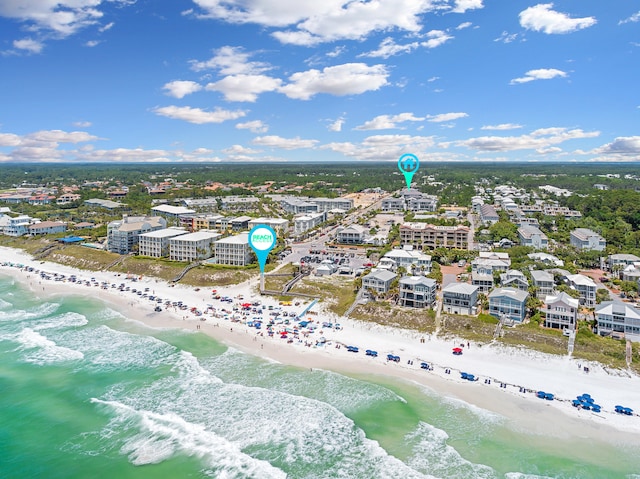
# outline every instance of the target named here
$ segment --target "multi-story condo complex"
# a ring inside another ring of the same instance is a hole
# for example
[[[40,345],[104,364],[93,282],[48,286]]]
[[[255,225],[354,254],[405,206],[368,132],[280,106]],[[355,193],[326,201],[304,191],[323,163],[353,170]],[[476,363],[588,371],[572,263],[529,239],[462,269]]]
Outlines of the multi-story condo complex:
[[[240,234],[221,239],[215,242],[215,257],[218,264],[238,266],[245,266],[249,264],[253,261],[253,254],[249,245],[248,237],[248,233],[240,233]]]
[[[460,249],[468,249],[469,228],[465,226],[436,226],[424,223],[405,223],[400,226],[400,241],[402,246],[407,245],[412,245],[418,248],[435,248],[440,247]]]
[[[127,254],[133,251],[134,246],[138,245],[139,239],[139,235],[148,232],[166,228],[167,222],[164,218],[156,216],[148,217],[132,217],[126,216],[121,220],[110,222],[107,227],[107,250],[113,252],[121,254]]]
[[[326,212],[316,212],[294,217],[294,235],[298,235],[302,234],[326,221],[327,217]]]
[[[213,231],[201,230],[192,233],[176,236],[169,239],[169,255],[170,259],[175,261],[190,262],[208,258],[214,255],[214,244],[222,235]]]
[[[435,280],[421,276],[405,276],[400,279],[399,284],[399,302],[401,306],[419,308],[433,307],[436,301],[437,284]]]
[[[258,225],[262,224],[267,225],[273,228],[276,232],[283,233],[287,232],[289,227],[289,221],[285,219],[279,218],[271,218],[259,217],[261,218],[252,219],[247,223],[250,229]]]
[[[599,234],[587,228],[577,228],[570,232],[570,244],[580,250],[604,251],[606,247],[606,240]]]
[[[139,235],[139,239],[138,254],[155,258],[168,257],[169,255],[169,240],[174,237],[186,234],[187,232],[184,228],[172,227],[144,233]]]

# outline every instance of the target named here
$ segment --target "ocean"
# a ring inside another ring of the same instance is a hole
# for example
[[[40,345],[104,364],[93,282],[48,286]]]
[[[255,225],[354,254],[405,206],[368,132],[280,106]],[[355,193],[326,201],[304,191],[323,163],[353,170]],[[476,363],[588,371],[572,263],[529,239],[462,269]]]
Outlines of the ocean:
[[[377,478],[528,479],[540,478],[587,479],[640,478],[640,455],[636,448],[576,439],[568,440],[528,434],[498,415],[443,396],[421,386],[374,377],[352,377],[328,371],[302,369],[274,363],[234,350],[197,331],[155,330],[130,320],[99,302],[77,296],[39,299],[9,277],[0,278],[0,478],[92,478],[145,479],[204,478],[373,479]]]

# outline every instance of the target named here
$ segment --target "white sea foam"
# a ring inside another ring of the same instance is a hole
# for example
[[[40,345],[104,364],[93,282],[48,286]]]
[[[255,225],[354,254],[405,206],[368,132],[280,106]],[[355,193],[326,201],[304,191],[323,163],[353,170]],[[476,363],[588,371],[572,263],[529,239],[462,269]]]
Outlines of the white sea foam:
[[[36,321],[32,326],[34,330],[38,331],[50,329],[78,327],[88,324],[87,318],[81,314],[73,312],[68,312],[62,314]]]
[[[115,330],[103,325],[96,328],[85,328],[64,330],[58,334],[57,339],[59,343],[83,352],[86,361],[102,370],[122,370],[134,368],[154,368],[161,365],[170,365],[174,364],[177,349],[164,342],[152,337],[132,334]]]
[[[234,349],[230,348],[224,353],[208,361],[205,366],[216,372],[220,371],[226,380],[243,383],[250,377],[253,385],[260,386],[298,396],[312,397],[320,401],[330,404],[344,413],[359,410],[380,402],[393,401],[407,402],[405,399],[386,387],[366,382],[326,370],[315,370],[311,378],[307,372],[268,363]]]
[[[132,430],[132,434],[127,438],[121,448],[121,452],[127,455],[134,465],[152,464],[162,462],[178,453],[198,457],[216,478],[263,478],[286,479],[286,473],[263,460],[254,458],[242,452],[238,445],[206,429],[203,425],[188,421],[174,413],[162,414],[144,410],[137,410],[119,402],[94,399],[92,401],[106,406],[116,413],[114,420],[121,427]]]
[[[409,465],[420,471],[428,471],[433,474],[444,477],[454,477],[458,479],[498,479],[497,473],[490,467],[480,464],[475,464],[463,458],[454,448],[447,444],[449,437],[446,432],[422,421],[415,430],[406,436],[407,441],[412,444],[412,454],[408,461]]]
[[[513,472],[505,474],[505,479],[555,479],[551,477],[532,474],[527,474],[516,472]]]
[[[13,337],[20,345],[17,349],[24,352],[24,361],[42,365],[67,361],[73,361],[83,359],[83,354],[79,351],[57,345],[57,344],[39,333],[27,327]]]
[[[0,298],[0,310],[8,309],[12,307],[13,305],[13,304],[4,300]]]
[[[20,310],[0,311],[0,321],[19,321],[24,322],[49,316],[55,313],[55,311],[60,307],[59,303],[43,303],[32,309],[26,310]]]

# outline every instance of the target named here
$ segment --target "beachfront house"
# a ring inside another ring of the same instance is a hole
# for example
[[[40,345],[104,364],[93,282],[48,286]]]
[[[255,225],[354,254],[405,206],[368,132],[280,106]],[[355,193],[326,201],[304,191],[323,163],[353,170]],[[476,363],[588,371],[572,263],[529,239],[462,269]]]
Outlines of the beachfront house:
[[[166,228],[167,224],[166,219],[157,216],[147,217],[134,217],[125,215],[122,220],[113,221],[108,224],[107,229],[107,250],[119,254],[128,254],[134,251],[138,246],[140,233],[141,234]]]
[[[577,228],[570,232],[570,244],[579,250],[588,251],[604,251],[606,247],[606,240],[599,234],[587,228]]]
[[[496,288],[488,295],[489,305],[489,314],[500,320],[504,318],[509,322],[520,323],[524,321],[526,313],[526,303],[528,296],[528,292],[512,288]]]
[[[62,233],[66,232],[67,228],[67,224],[62,222],[56,221],[42,221],[28,226],[28,234],[33,236],[37,236],[41,235]]]
[[[392,281],[396,278],[396,274],[390,271],[382,269],[373,269],[371,272],[362,278],[362,287],[366,290],[372,290],[379,294],[385,294],[389,291]]]
[[[443,311],[451,314],[468,315],[476,314],[476,309],[478,294],[478,287],[467,283],[463,283],[453,282],[442,288]]]
[[[216,263],[220,264],[238,266],[245,266],[249,264],[253,261],[254,256],[249,245],[248,237],[248,233],[246,232],[233,236],[231,236],[217,240],[214,247],[215,253]]]
[[[549,272],[542,270],[532,270],[531,274],[533,285],[536,291],[536,298],[541,299],[546,298],[546,296],[554,294],[555,287],[554,276]]]
[[[29,233],[29,226],[37,221],[37,220],[26,215],[20,215],[16,217],[11,217],[7,215],[3,217],[2,226],[2,234],[10,236],[17,237],[25,235]]]
[[[472,271],[471,276],[471,284],[477,287],[480,293],[486,293],[493,289],[494,285],[494,279],[493,274],[487,273],[482,272]]]
[[[550,295],[545,298],[545,305],[541,310],[545,315],[544,326],[548,328],[575,330],[577,322],[577,316],[579,308],[579,300],[570,296],[566,292],[562,292],[557,295]]]
[[[527,246],[532,247],[537,250],[546,250],[548,247],[548,238],[538,227],[528,225],[519,227],[517,231],[520,243],[523,246]]]
[[[566,275],[567,281],[570,287],[578,291],[580,295],[580,304],[588,308],[592,308],[595,307],[596,301],[596,290],[597,288],[595,282],[589,277],[580,274]]]
[[[399,284],[399,304],[406,307],[421,308],[433,307],[436,300],[437,284],[435,280],[421,276],[405,276],[400,279]]]
[[[595,317],[597,325],[597,332],[602,336],[610,336],[621,339],[625,339],[636,342],[640,342],[640,311],[629,304],[617,301],[607,301],[599,304],[595,310]]]

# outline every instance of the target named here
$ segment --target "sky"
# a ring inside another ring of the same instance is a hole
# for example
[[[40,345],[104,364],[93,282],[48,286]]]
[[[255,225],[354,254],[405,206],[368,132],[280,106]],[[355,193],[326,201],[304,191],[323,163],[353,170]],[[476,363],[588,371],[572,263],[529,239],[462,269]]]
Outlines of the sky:
[[[415,154],[422,162],[516,161],[545,162],[640,161],[640,3],[636,0],[560,0],[547,3],[521,0],[0,0],[0,162],[124,163],[133,162],[333,162],[396,161],[405,153]]]

